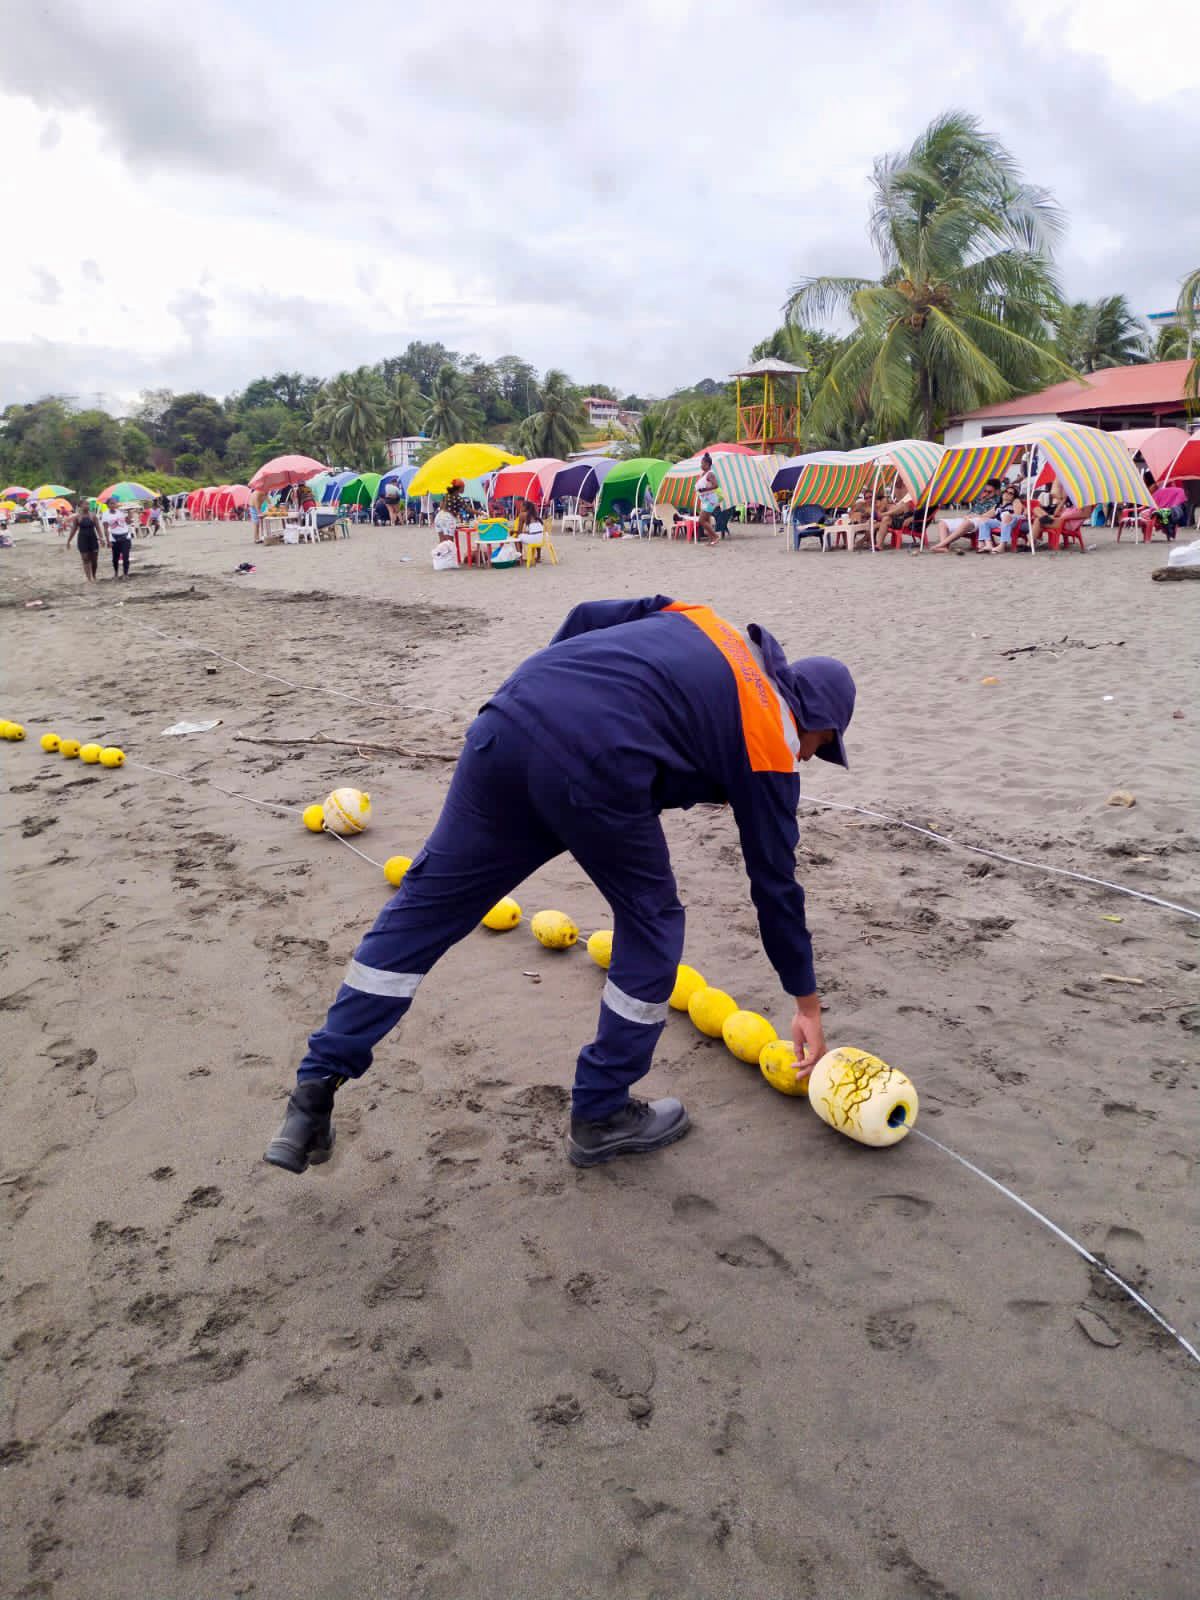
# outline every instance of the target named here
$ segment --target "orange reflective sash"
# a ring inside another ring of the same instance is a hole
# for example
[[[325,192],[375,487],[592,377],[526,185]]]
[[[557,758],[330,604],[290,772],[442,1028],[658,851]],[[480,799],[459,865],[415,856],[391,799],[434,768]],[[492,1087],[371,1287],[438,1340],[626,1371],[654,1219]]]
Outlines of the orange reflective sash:
[[[707,606],[674,602],[664,609],[682,614],[700,629],[721,652],[733,673],[737,689],[745,743],[752,771],[795,772],[798,742],[791,713],[760,665],[753,648],[737,629]]]

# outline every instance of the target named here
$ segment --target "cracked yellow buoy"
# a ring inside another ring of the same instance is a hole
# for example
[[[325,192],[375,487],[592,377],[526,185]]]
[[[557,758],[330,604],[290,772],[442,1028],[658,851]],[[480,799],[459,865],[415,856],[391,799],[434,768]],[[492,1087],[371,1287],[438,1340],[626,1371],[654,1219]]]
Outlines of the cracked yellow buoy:
[[[302,814],[303,825],[310,831],[317,832],[323,832],[325,827],[324,810],[323,804],[315,803],[306,807]]]
[[[79,759],[85,764],[98,764],[103,748],[99,743],[89,742],[80,746]]]
[[[494,931],[509,931],[520,923],[522,914],[520,905],[510,897],[505,897],[495,904],[482,919],[482,926]]]
[[[578,938],[578,927],[566,914],[556,910],[545,910],[534,915],[531,924],[531,931],[533,935],[542,946],[549,949],[565,949],[574,945]]]
[[[825,1123],[858,1142],[877,1147],[889,1146],[904,1138],[917,1119],[919,1101],[914,1086],[906,1075],[875,1056],[853,1047],[843,1047],[828,1052],[814,1065],[808,1086],[809,1103]]]
[[[699,1031],[710,1037],[721,1038],[725,1020],[739,1009],[736,1000],[723,991],[706,986],[697,990],[692,994],[687,1007],[689,1016]]]
[[[49,753],[56,753],[60,744],[60,738],[55,732],[46,732],[40,738],[40,746],[43,751]]]
[[[778,1036],[771,1022],[760,1015],[746,1010],[736,1010],[723,1021],[722,1036],[727,1047],[738,1060],[753,1065],[758,1065],[762,1050]]]
[[[368,824],[371,804],[369,794],[352,787],[339,787],[330,793],[323,803],[324,823],[327,830],[340,835],[355,835],[363,832]]]
[[[399,887],[412,864],[412,858],[400,854],[389,857],[385,862],[383,870],[386,881],[394,887]]]
[[[80,742],[74,739],[60,739],[58,746],[58,753],[66,759],[75,759],[79,756],[81,747]]]
[[[807,1076],[801,1066],[791,1040],[777,1038],[764,1046],[759,1057],[759,1067],[766,1081],[779,1092],[791,1096],[803,1096],[807,1094]]]
[[[613,931],[601,929],[595,932],[589,936],[586,945],[588,955],[601,969],[608,970],[611,964],[613,944]]]
[[[124,751],[118,747],[104,747],[101,751],[99,760],[101,765],[107,768],[117,768],[124,765],[126,758]]]
[[[668,1002],[670,1007],[678,1011],[687,1011],[691,997],[699,990],[707,987],[706,980],[698,970],[686,964],[678,964],[677,969],[676,982]]]

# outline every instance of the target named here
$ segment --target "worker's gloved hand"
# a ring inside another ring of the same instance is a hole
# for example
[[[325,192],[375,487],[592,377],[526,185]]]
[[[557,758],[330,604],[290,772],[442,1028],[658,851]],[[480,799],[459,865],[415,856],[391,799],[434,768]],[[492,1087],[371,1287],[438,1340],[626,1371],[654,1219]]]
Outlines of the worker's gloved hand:
[[[826,1047],[821,1016],[820,994],[815,993],[809,996],[797,997],[792,1026],[793,1041],[799,1063],[805,1075],[811,1070],[826,1052]]]

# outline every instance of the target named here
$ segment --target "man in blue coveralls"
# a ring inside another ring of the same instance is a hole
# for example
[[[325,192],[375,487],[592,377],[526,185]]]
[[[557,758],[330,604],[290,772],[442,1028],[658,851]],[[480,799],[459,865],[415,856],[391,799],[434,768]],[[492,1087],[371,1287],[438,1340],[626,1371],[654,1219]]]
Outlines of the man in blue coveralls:
[[[580,1167],[656,1150],[684,1136],[690,1126],[685,1107],[673,1097],[647,1102],[631,1097],[629,1088],[647,1073],[666,1018],[684,942],[684,922],[659,813],[700,803],[729,803],[736,822],[765,950],[796,1006],[792,1028],[798,1057],[810,1070],[825,1049],[803,890],[795,879],[799,763],[815,756],[846,766],[843,734],[853,714],[856,686],[843,662],[819,656],[788,663],[778,641],[754,623],[743,634],[710,609],[658,597],[584,603],[573,609],[549,646],[526,660],[487,702],[470,728],[439,821],[399,888],[355,953],[323,1027],[312,1035],[281,1127],[266,1151],[265,1160],[296,1174],[332,1155],[334,1091],[369,1068],[374,1045],[405,1015],[422,979],[449,948],[477,926],[490,907],[543,864],[568,850],[593,880],[615,915],[613,952],[595,1039],[577,1057],[568,1156]]]

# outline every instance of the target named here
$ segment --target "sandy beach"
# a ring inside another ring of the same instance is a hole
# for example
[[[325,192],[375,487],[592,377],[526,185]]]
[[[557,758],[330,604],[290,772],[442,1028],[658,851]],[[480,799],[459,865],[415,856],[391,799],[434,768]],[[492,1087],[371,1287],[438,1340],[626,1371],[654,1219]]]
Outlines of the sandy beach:
[[[674,1015],[647,1086],[686,1098],[695,1130],[661,1155],[578,1173],[561,1146],[574,1056],[593,1028],[602,979],[586,956],[480,930],[445,958],[365,1080],[340,1094],[336,1159],[296,1180],[261,1163],[301,1051],[387,889],[379,870],[286,815],[217,790],[298,809],[345,781],[372,794],[368,855],[415,854],[436,816],[462,732],[489,690],[583,598],[665,592],[771,628],[792,653],[841,655],[859,681],[848,773],[814,762],[806,793],[895,815],[967,841],[1200,907],[1200,591],[1148,580],[1167,549],[1099,538],[1087,556],[787,555],[767,530],[745,530],[716,552],[673,543],[559,538],[559,567],[433,573],[428,530],[356,530],[349,542],[256,549],[245,525],[202,524],[135,544],[132,579],[88,590],[64,541],[22,528],[0,557],[1,713],[28,726],[26,743],[2,745],[2,1123],[3,1593],[60,1600],[402,1597],[413,1600],[755,1600],[1195,1597],[1200,1366],[1066,1245],[938,1148],[912,1137],[886,1152],[853,1146]],[[804,805],[800,855],[831,1042],[873,1049],[917,1083],[922,1129],[993,1174],[1107,1261],[1192,1342],[1200,1341],[1200,922],[1095,886],[962,853],[861,814]],[[706,808],[667,819],[688,924],[687,961],[782,1028],[790,1010],[761,948],[732,819]],[[562,908],[585,930],[608,925],[607,907],[573,861],[563,857],[516,892],[525,909]],[[207,783],[82,766],[39,751],[45,729],[122,744],[132,760]],[[162,738],[178,719],[222,719],[209,734]]]

